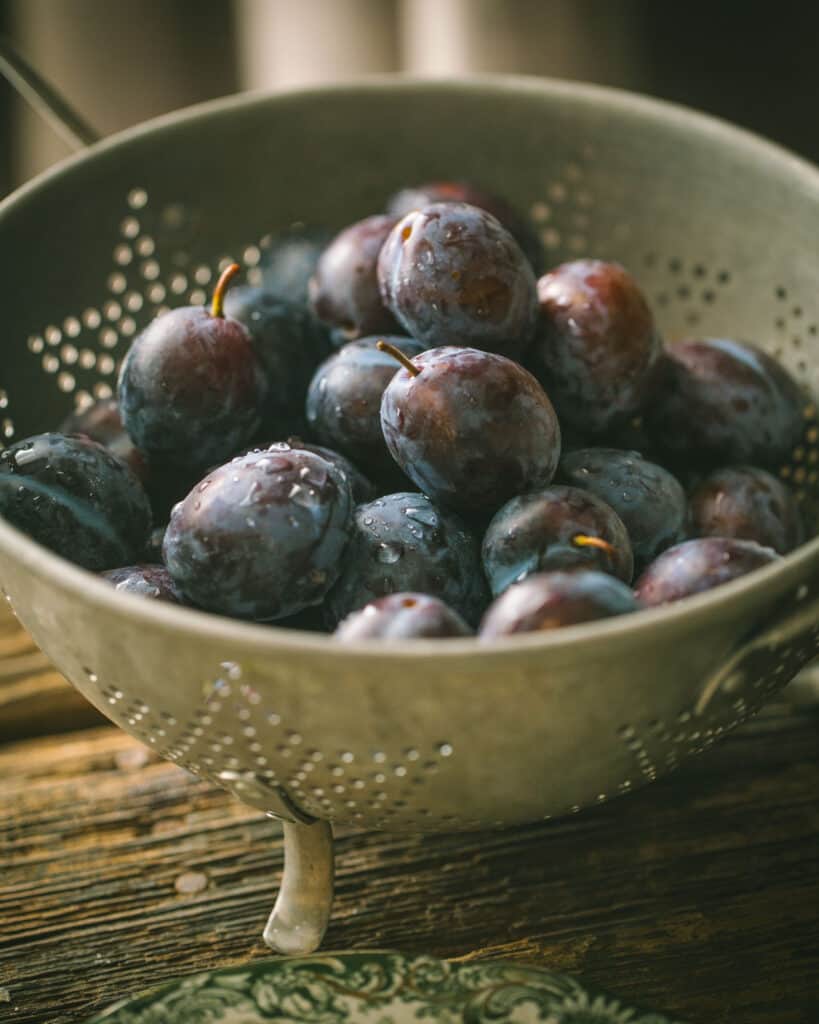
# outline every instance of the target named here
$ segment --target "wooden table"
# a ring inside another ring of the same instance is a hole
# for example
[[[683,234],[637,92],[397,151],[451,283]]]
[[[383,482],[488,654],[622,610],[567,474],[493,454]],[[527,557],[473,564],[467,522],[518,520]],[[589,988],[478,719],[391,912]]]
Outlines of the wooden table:
[[[493,833],[427,837],[341,832],[338,838],[337,900],[326,949],[391,947],[455,958],[507,958],[573,972],[625,998],[678,1015],[694,1024],[814,1024],[819,1018],[819,716],[815,711],[776,706],[676,774],[628,798],[564,821]],[[0,722],[7,736],[0,756],[0,1020],[24,1024],[80,1021],[116,998],[188,972],[269,956],[259,936],[273,899],[282,860],[280,827],[215,788],[154,757],[122,732],[96,722],[15,627],[0,628]],[[52,730],[69,722],[86,727],[60,736]],[[9,722],[17,735],[43,733],[9,742]],[[38,693],[61,713],[49,716]]]

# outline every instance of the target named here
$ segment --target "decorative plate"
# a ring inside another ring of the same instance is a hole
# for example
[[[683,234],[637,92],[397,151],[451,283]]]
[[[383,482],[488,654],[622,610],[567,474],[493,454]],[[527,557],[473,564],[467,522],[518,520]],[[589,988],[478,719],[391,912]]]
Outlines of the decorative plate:
[[[683,1024],[658,1014],[643,1012],[605,994],[591,991],[574,978],[512,963],[480,962],[455,965],[426,956],[411,957],[389,952],[320,955],[307,958],[255,962],[246,966],[199,974],[113,1006],[86,1024],[264,1024],[273,1020],[309,1024],[488,1024]]]

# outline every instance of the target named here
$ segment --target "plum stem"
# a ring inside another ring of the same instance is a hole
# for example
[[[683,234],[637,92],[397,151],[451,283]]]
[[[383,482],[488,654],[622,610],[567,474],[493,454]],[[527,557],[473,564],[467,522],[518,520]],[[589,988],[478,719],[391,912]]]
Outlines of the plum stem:
[[[213,291],[211,310],[211,315],[216,318],[224,318],[224,297],[231,282],[241,269],[239,264],[234,262],[227,266],[222,272]]]
[[[603,551],[611,557],[615,556],[615,549],[613,545],[601,538],[578,533],[572,539],[572,544],[578,547],[592,547]]]
[[[376,346],[379,350],[389,355],[402,365],[412,376],[418,376],[421,372],[408,357],[395,346],[382,340],[378,340]]]

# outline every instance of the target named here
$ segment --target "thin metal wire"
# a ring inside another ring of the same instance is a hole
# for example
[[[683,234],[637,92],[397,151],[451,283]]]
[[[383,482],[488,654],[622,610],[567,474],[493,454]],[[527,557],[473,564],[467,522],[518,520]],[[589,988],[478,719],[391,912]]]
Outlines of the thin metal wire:
[[[66,101],[63,97],[32,68],[6,37],[0,36],[0,72],[12,86],[54,129],[73,149],[80,150],[92,145],[101,137]]]

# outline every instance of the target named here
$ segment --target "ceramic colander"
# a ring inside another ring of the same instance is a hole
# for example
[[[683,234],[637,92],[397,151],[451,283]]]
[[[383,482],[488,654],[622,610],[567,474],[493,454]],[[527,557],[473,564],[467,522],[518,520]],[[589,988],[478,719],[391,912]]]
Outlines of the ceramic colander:
[[[632,270],[650,297],[665,335],[730,335],[755,341],[780,358],[811,395],[819,391],[819,171],[764,141],[710,118],[636,96],[599,88],[524,78],[492,77],[445,83],[385,77],[333,88],[232,98],[165,117],[93,146],[15,193],[0,206],[3,300],[0,431],[7,442],[54,427],[73,406],[112,394],[118,360],[139,328],[166,306],[201,302],[219,267],[234,257],[255,272],[271,233],[300,219],[336,228],[381,208],[388,194],[415,181],[472,177],[531,213],[552,262],[584,254],[617,259]],[[818,652],[819,538],[752,576],[668,608],[479,647],[474,639],[341,647],[330,637],[241,622],[123,595],[0,522],[1,586],[21,621],[67,678],[109,718],[171,760],[230,789],[242,800],[284,821],[287,854],[283,884],[264,937],[282,952],[309,951],[320,942],[332,898],[331,825],[422,831],[497,827],[580,812],[655,780],[741,723]],[[780,473],[795,485],[811,518],[819,468],[814,406],[805,398],[805,440]]]

